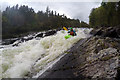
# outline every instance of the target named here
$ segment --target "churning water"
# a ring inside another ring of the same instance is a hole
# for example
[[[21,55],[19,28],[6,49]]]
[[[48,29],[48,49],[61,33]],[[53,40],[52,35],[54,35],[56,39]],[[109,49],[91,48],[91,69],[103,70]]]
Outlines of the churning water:
[[[89,37],[89,33],[91,30],[92,29],[75,28],[77,35],[77,36],[72,37],[68,39],[65,39],[64,36],[68,34],[66,31],[62,30],[57,32],[57,34],[50,36],[45,37],[40,39],[33,39],[19,44],[18,46],[14,47],[9,46],[4,48],[0,49],[0,78],[21,78],[25,77],[25,75],[33,69],[35,73],[33,77],[37,77],[39,76],[46,70],[50,67],[62,57],[65,55],[64,51],[65,51],[71,47],[72,47],[73,44],[82,38],[84,38]]]

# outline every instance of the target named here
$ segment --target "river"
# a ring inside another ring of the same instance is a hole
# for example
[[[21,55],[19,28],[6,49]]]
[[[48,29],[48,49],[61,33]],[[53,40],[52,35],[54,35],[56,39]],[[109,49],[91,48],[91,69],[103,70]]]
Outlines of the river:
[[[10,43],[10,45],[6,45],[6,47],[0,49],[0,72],[3,72],[1,73],[0,74],[0,79],[3,78],[24,78],[26,74],[28,74],[32,69],[37,73],[33,75],[33,78],[37,78],[39,76],[46,70],[50,67],[51,67],[62,57],[67,53],[63,53],[67,50],[71,47],[73,47],[71,46],[82,38],[86,38],[90,36],[89,33],[92,29],[84,28],[75,28],[77,35],[77,36],[72,37],[68,39],[65,39],[64,36],[68,34],[67,31],[61,30],[57,32],[57,34],[50,36],[49,36],[42,38],[37,39],[35,38],[31,40],[24,42],[18,44],[20,45],[12,47]],[[5,45],[0,45],[3,46]]]

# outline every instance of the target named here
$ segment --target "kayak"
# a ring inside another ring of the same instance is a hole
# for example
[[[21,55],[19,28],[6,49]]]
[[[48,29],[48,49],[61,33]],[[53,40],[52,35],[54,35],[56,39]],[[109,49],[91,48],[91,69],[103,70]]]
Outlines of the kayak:
[[[67,39],[71,37],[72,36],[68,34],[68,35],[65,36],[65,39]]]

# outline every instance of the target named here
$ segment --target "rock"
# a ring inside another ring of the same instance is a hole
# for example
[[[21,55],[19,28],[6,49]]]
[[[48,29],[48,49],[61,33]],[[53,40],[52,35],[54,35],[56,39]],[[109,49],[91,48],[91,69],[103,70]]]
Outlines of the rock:
[[[53,35],[58,31],[55,30],[51,30],[53,31],[47,31],[44,36],[44,37],[47,36]]]
[[[47,36],[54,35],[56,32],[61,30],[61,28],[57,28],[59,29],[51,30],[50,30],[44,33],[41,33],[35,36],[35,38],[38,37],[43,37]]]
[[[118,67],[117,72],[116,80],[120,80],[120,67],[119,69]]]
[[[99,79],[103,78],[112,79],[114,80],[118,73],[117,68],[120,67],[119,62],[119,58],[120,52],[117,50],[120,50],[119,43],[120,40],[119,39],[117,40],[110,38],[96,37],[92,37],[85,43],[84,44],[86,45],[84,45],[86,50],[84,51],[87,51],[88,57],[86,57],[86,61],[89,63],[85,63],[88,65],[86,67],[84,64],[84,68],[81,69],[84,71],[80,72],[85,76],[92,76],[90,77]],[[96,52],[95,50],[97,49],[97,45],[99,45],[99,47],[103,47],[101,48]],[[114,41],[118,47],[116,48],[114,44],[113,46]]]
[[[43,37],[43,33],[41,33],[37,35],[36,34],[35,38],[38,37]]]
[[[26,37],[24,37],[17,39],[20,40],[16,43],[11,46],[18,46],[18,44],[23,42],[26,41],[32,40],[34,38],[39,37],[43,37],[41,38],[48,36],[53,35],[58,31],[56,30],[52,30],[48,31],[44,33],[40,33],[36,35],[32,36],[28,37],[30,36]],[[60,30],[59,28],[58,30]],[[14,40],[14,42],[15,42],[15,41]]]
[[[115,38],[119,38],[119,35],[117,31],[118,28],[114,28],[110,27],[111,28],[107,28],[102,35],[104,37],[110,37]]]
[[[98,29],[94,29],[89,33],[95,36],[97,35],[101,35],[103,33],[102,28]]]
[[[92,34],[94,36],[98,35],[99,36],[107,37],[116,38],[120,38],[120,26],[116,26],[118,27],[112,27],[104,28],[94,29],[89,33]]]
[[[51,68],[49,69],[44,73],[40,76],[38,77],[41,78],[74,78],[81,78],[81,80],[86,78],[88,80],[96,79],[101,80],[106,80],[110,79],[113,80],[117,79],[119,80],[119,70],[116,69],[120,67],[119,61],[120,51],[119,53],[120,48],[119,39],[115,39],[106,37],[95,36],[94,38],[94,36],[87,39],[85,39],[78,41],[73,47],[67,51],[70,54],[67,54],[58,62]],[[100,49],[97,49],[98,48]]]
[[[34,37],[32,36],[30,37],[23,37],[18,39],[16,43],[15,41],[14,45],[13,43],[12,46],[18,46],[18,44],[23,42],[26,41],[32,40]]]
[[[14,45],[12,46],[18,46],[19,43],[26,41],[32,40],[34,38],[38,37],[42,37],[42,38],[47,36],[54,35],[56,32],[61,30],[61,28],[57,28],[59,29],[49,30],[50,31],[40,33],[36,35],[35,33],[32,34],[26,37],[17,38],[13,39],[8,39],[2,40],[2,45],[6,45],[12,44]],[[18,43],[14,44],[13,43],[16,41],[19,40]]]
[[[27,41],[33,39],[33,37],[24,37],[20,39],[22,42]]]
[[[64,30],[60,28],[59,28],[55,30],[57,31]]]
[[[120,28],[117,28],[116,31],[119,37],[120,37]]]
[[[6,39],[2,41],[2,45],[6,45],[13,44],[16,40],[17,42],[18,38],[14,38],[12,39]]]

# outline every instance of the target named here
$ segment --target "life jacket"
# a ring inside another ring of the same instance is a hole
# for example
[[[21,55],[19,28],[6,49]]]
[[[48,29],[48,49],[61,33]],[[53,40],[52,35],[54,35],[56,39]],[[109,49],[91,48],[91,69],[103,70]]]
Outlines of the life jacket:
[[[72,31],[70,31],[70,35],[74,35],[74,32]]]

